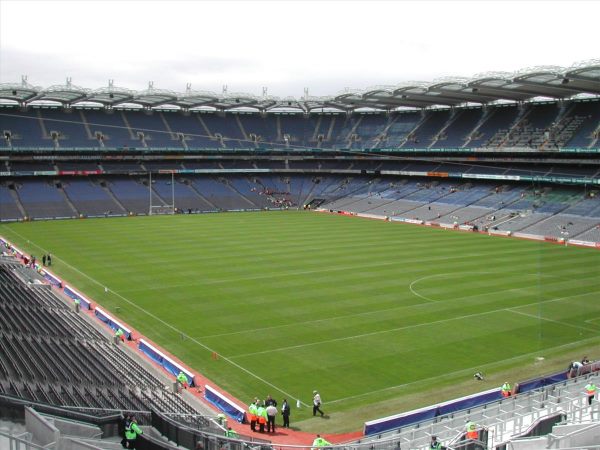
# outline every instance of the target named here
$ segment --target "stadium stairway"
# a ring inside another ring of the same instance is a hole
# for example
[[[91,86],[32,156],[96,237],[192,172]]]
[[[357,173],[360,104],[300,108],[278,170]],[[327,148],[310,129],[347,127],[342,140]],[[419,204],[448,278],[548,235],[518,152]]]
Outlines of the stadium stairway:
[[[224,178],[219,178],[219,181],[224,184],[227,188],[241,198],[253,209],[260,209],[259,206],[244,194],[237,189],[236,188],[228,179]]]
[[[71,209],[72,210],[75,217],[79,217],[81,215],[67,194],[62,183],[57,183],[56,186],[59,192],[63,197],[66,203]]]
[[[15,189],[9,189],[10,194],[14,201],[17,206],[18,209],[21,214],[21,217],[27,217],[27,214],[23,206],[19,197],[15,185]]]

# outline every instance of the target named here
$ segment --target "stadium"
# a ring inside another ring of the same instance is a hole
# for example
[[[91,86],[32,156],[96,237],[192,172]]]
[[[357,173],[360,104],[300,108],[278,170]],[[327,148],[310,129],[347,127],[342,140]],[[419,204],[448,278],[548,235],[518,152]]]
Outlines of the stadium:
[[[354,450],[434,448],[433,436],[447,449],[600,449],[600,408],[595,386],[600,368],[600,252],[600,59],[559,66],[530,67],[514,72],[492,72],[339,92],[329,96],[280,97],[233,92],[158,89],[152,82],[142,91],[109,83],[98,90],[75,85],[69,77],[64,85],[34,86],[27,77],[0,85],[0,448],[53,449],[119,449],[133,414],[144,433],[137,436],[137,449],[303,449],[320,447]],[[277,399],[276,431],[252,431],[250,402]],[[283,399],[290,405],[291,428],[281,426]],[[323,400],[317,415],[312,405],[317,390]]]

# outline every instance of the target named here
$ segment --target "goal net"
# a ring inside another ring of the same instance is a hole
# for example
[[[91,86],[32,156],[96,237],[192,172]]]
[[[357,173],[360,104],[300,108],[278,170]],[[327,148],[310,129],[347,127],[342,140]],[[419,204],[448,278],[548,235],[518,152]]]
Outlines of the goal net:
[[[166,196],[161,197],[154,190],[153,183],[157,180],[153,180],[151,172],[149,172],[148,184],[149,192],[149,215],[160,215],[175,214],[176,210],[175,205],[174,182],[174,174],[172,171],[170,183],[171,189],[171,203],[168,205]]]
[[[158,215],[175,214],[175,209],[174,205],[150,205],[149,214],[152,215]]]

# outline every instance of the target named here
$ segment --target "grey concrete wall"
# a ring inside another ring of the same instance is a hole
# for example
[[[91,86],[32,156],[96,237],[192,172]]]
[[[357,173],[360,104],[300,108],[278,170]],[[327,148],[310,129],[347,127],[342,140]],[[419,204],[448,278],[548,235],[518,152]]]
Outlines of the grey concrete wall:
[[[72,421],[56,417],[53,418],[54,426],[60,431],[61,435],[70,436],[74,436],[86,438],[100,438],[102,435],[102,430],[97,426],[74,421]]]
[[[25,421],[27,430],[32,434],[34,442],[43,446],[55,443],[58,444],[60,436],[60,432],[56,427],[30,407],[25,407]]]

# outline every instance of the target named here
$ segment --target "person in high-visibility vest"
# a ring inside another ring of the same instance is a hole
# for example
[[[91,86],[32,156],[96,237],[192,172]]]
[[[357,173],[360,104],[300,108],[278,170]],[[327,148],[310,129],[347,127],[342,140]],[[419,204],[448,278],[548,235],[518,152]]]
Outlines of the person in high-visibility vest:
[[[332,444],[318,434],[317,435],[313,442],[313,450],[317,449],[318,448],[327,446]]]
[[[248,410],[248,419],[250,423],[250,427],[253,432],[256,432],[257,412],[256,400],[249,405]]]
[[[475,440],[477,440],[479,436],[478,435],[477,426],[473,421],[469,420],[468,419],[466,426],[466,439]]]
[[[501,393],[503,398],[506,398],[511,396],[512,394],[512,389],[511,385],[507,382],[505,382],[501,387]]]
[[[225,434],[227,436],[225,437],[233,438],[237,438],[240,436],[230,427],[228,427]]]
[[[125,430],[125,437],[127,441],[127,449],[136,449],[136,440],[138,435],[142,435],[143,431],[138,427],[137,422],[134,416],[130,416],[130,421],[128,426]]]
[[[438,441],[436,436],[432,436],[430,444],[430,450],[444,450],[447,448],[443,446],[442,446],[440,442]]]
[[[120,328],[118,328],[115,333],[114,335],[115,343],[118,344],[120,340],[124,342],[125,338],[124,337],[124,333],[122,329]]]
[[[188,385],[188,379],[186,375],[183,371],[180,371],[178,375],[177,376],[177,380],[178,384],[182,386],[185,389],[187,389]]]
[[[259,426],[259,432],[264,433],[267,420],[266,408],[261,404],[260,403],[257,407],[257,419]]]
[[[591,381],[585,386],[585,389],[588,400],[588,405],[591,405],[596,393],[597,389],[595,384]]]

